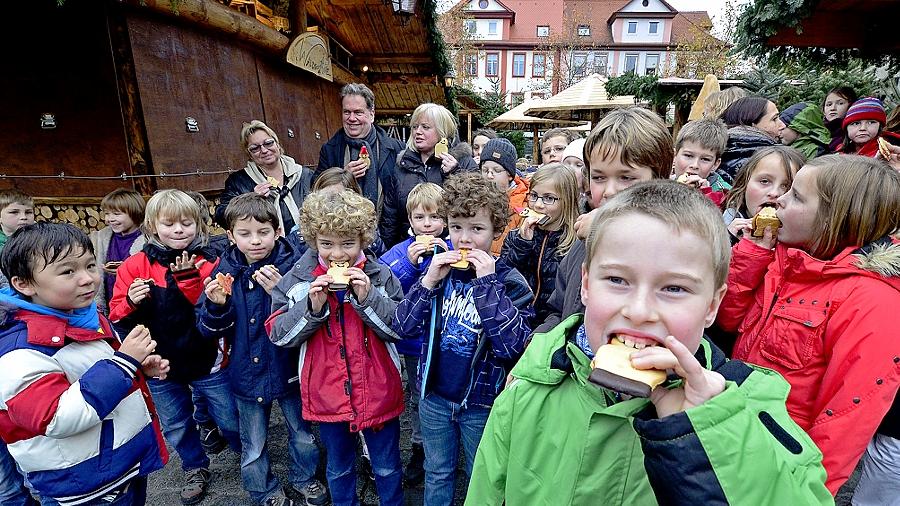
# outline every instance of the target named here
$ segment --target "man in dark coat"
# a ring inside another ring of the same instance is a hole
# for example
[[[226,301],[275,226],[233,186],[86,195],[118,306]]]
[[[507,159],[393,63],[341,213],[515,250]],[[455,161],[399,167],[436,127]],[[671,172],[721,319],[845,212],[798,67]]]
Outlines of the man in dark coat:
[[[381,175],[393,171],[398,155],[405,147],[399,140],[391,138],[384,130],[374,124],[375,107],[373,91],[363,84],[351,83],[344,86],[340,92],[342,107],[342,129],[336,132],[321,148],[318,166],[313,176],[313,182],[323,170],[333,167],[342,167],[349,171],[356,177],[364,196],[373,202],[379,215],[381,211],[383,199],[383,190],[381,186]],[[359,156],[364,146],[368,154],[368,159]]]

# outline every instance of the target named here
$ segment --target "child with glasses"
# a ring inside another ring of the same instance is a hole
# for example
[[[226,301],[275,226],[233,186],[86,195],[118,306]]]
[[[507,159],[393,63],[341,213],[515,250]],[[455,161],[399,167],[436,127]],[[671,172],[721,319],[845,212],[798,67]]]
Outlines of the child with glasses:
[[[576,240],[574,225],[579,212],[578,202],[579,194],[575,175],[559,162],[542,166],[531,179],[531,189],[526,195],[528,210],[517,229],[509,233],[504,242],[501,257],[523,274],[534,294],[532,301],[535,311],[535,323],[543,322],[548,313],[547,302],[554,289],[556,273],[560,260],[564,257]]]
[[[529,189],[528,180],[517,175],[516,170],[517,154],[514,145],[508,140],[504,138],[490,139],[482,148],[479,167],[483,176],[494,183],[497,188],[506,193],[509,199],[509,219],[504,231],[491,243],[491,253],[498,257],[501,253],[504,240],[509,232],[516,229],[519,225],[521,218],[518,213],[526,207],[526,195]]]

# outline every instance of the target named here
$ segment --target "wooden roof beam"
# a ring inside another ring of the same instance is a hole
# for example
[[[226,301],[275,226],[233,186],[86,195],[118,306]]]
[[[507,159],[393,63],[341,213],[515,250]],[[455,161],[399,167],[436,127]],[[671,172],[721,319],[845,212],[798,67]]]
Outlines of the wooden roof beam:
[[[377,54],[354,54],[355,61],[361,64],[410,64],[414,65],[419,64],[434,64],[434,60],[430,55],[424,54],[397,54],[391,55]]]

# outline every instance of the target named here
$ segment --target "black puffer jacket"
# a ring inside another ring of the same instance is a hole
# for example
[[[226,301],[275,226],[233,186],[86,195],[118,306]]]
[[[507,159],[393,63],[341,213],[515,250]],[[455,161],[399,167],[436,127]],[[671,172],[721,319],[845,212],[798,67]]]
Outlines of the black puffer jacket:
[[[563,320],[576,313],[582,313],[586,310],[581,299],[580,291],[582,280],[581,269],[586,257],[586,243],[582,240],[577,240],[559,263],[551,295],[546,302],[546,315],[543,322],[534,328],[532,335],[546,332],[553,328]]]
[[[716,171],[729,185],[733,185],[737,173],[746,162],[758,149],[777,144],[766,132],[756,127],[742,125],[733,127],[728,130],[729,135],[726,149],[722,156],[722,162]]]
[[[406,147],[403,143],[391,137],[381,128],[374,126],[376,133],[376,140],[375,145],[371,150],[370,156],[373,162],[370,168],[363,177],[357,180],[365,197],[372,201],[379,212],[383,202],[383,189],[379,183],[382,175],[393,171],[398,155]],[[332,167],[345,167],[344,159],[347,148],[347,141],[343,129],[339,129],[321,148],[318,165],[311,180],[314,182],[322,172]],[[353,159],[358,158],[359,148],[353,148]]]
[[[420,183],[429,182],[442,186],[445,179],[451,175],[460,171],[472,171],[477,170],[477,166],[472,158],[464,158],[459,160],[456,168],[448,174],[444,174],[441,169],[441,161],[433,156],[423,163],[420,154],[414,150],[406,149],[401,154],[394,170],[382,174],[382,185],[384,189],[384,205],[380,228],[380,236],[387,250],[408,237],[407,231],[409,224],[406,209],[407,197],[413,187]]]
[[[501,257],[524,276],[535,296],[532,302],[535,310],[535,314],[532,327],[543,322],[551,310],[547,303],[556,285],[556,277],[559,264],[562,258],[557,252],[559,243],[563,235],[563,231],[549,232],[535,228],[532,240],[528,240],[521,237],[519,230],[513,230],[507,235],[502,248]]]
[[[226,228],[224,221],[224,213],[228,204],[233,198],[243,194],[253,192],[256,184],[247,172],[243,169],[229,175],[225,182],[225,186],[220,198],[220,202],[216,207],[214,220],[219,226]],[[300,181],[289,189],[298,208],[302,208],[303,201],[310,192],[312,180],[312,171],[307,167],[303,165]],[[281,212],[284,223],[284,234],[287,235],[295,225],[289,210],[284,202],[281,202]]]

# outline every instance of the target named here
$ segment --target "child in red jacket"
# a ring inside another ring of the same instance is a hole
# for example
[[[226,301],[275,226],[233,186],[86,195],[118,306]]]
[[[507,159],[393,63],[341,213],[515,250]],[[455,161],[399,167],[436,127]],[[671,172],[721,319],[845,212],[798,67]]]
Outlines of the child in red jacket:
[[[392,342],[400,339],[389,325],[399,300],[403,298],[401,285],[388,267],[363,251],[374,240],[376,225],[375,207],[370,200],[349,190],[337,193],[314,192],[305,200],[300,216],[300,231],[311,246],[290,272],[286,274],[272,292],[273,313],[266,323],[272,342],[280,346],[300,346],[300,379],[302,415],[305,420],[319,422],[320,434],[327,453],[326,475],[333,502],[336,506],[358,504],[356,481],[356,457],[357,433],[362,433],[369,452],[381,505],[403,504],[402,475],[399,447],[399,416],[404,408],[399,356]]]
[[[896,328],[896,313],[900,303],[900,246],[891,236],[900,215],[900,175],[883,162],[857,156],[830,155],[809,161],[797,174],[789,191],[776,200],[782,228],[767,227],[762,238],[753,237],[746,224],[740,241],[733,249],[727,291],[717,319],[724,330],[739,331],[733,357],[779,371],[792,386],[786,403],[790,414],[820,448],[828,477],[826,485],[833,494],[847,480],[894,399],[900,384],[900,342]]]
[[[119,267],[110,305],[110,318],[118,327],[128,330],[139,324],[146,325],[158,343],[156,352],[170,361],[170,373],[165,380],[149,379],[148,383],[160,416],[165,437],[178,453],[187,476],[180,495],[183,504],[195,504],[204,498],[211,479],[209,459],[205,453],[193,417],[192,392],[206,399],[209,413],[234,451],[240,453],[237,412],[225,370],[228,355],[223,340],[205,339],[196,328],[195,306],[204,290],[203,279],[209,276],[219,261],[207,247],[207,234],[199,205],[187,194],[179,190],[161,190],[148,200],[143,227],[148,240],[141,252],[130,257]]]

